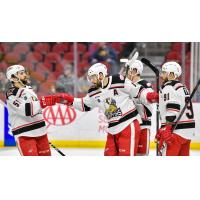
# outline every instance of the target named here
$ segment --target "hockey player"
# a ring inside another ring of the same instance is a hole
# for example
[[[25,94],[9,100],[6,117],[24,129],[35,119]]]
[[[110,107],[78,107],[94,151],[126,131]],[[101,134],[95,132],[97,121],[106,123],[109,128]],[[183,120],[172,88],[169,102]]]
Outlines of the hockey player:
[[[181,67],[178,63],[174,62],[166,62],[162,67],[161,77],[163,80],[163,84],[160,92],[159,99],[159,106],[161,118],[162,125],[161,129],[157,132],[156,138],[159,143],[159,151],[161,155],[172,156],[189,156],[190,147],[190,143],[192,138],[194,134],[195,124],[192,102],[189,102],[188,106],[175,129],[172,134],[172,127],[179,115],[181,111],[185,105],[185,103],[189,97],[189,93],[187,89],[184,85],[180,83],[178,79],[181,75],[182,72]]]
[[[136,105],[137,110],[139,113],[142,119],[141,129],[139,142],[137,155],[141,155],[146,156],[144,155],[149,155],[150,134],[151,122],[151,118],[152,114],[153,106],[151,103],[155,102],[159,98],[158,94],[153,91],[151,84],[145,80],[141,79],[141,75],[143,71],[143,65],[141,61],[139,60],[134,60],[132,63],[130,59],[130,63],[129,60],[126,64],[127,70],[127,78],[132,81],[133,84],[142,86],[140,91],[146,91],[146,93],[151,93],[152,97],[152,101],[150,102],[145,101],[142,99],[138,98],[134,98],[134,101]]]
[[[140,131],[140,125],[141,119],[137,111],[134,103],[132,99],[138,95],[140,90],[140,86],[136,86],[131,83],[131,81],[118,74],[119,75],[107,76],[107,69],[105,65],[100,63],[96,63],[89,68],[88,73],[88,79],[93,85],[89,90],[87,95],[82,98],[75,98],[67,94],[63,94],[63,98],[68,101],[68,105],[73,105],[77,109],[83,111],[89,111],[95,107],[99,107],[104,113],[108,121],[108,132],[106,144],[104,154],[106,156],[123,156],[136,155],[137,151],[138,144]],[[148,99],[148,95],[145,91],[140,94],[140,98]]]
[[[24,67],[20,65],[13,65],[8,68],[6,75],[8,80],[12,82],[13,87],[12,87],[6,92],[7,104],[12,131],[16,141],[20,154],[24,156],[50,156],[51,153],[47,136],[45,122],[43,118],[42,112],[42,108],[49,106],[55,105],[56,101],[58,103],[60,102],[60,98],[56,96],[48,96],[44,97],[40,100],[38,100],[38,97],[30,86],[27,86],[28,81],[29,82],[27,74]]]

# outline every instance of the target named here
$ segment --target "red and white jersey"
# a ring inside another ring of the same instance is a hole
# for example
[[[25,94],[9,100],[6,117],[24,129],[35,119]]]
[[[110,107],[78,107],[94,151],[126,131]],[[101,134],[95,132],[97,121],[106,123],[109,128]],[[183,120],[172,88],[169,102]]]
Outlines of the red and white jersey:
[[[151,119],[153,107],[153,104],[149,102],[144,98],[143,98],[138,97],[133,99],[135,103],[136,107],[136,108],[142,119],[141,129],[146,129],[146,128],[150,129],[151,125]],[[133,84],[143,86],[141,87],[140,88],[140,93],[144,93],[145,92],[146,94],[153,91],[151,83],[150,83],[145,80],[141,79]]]
[[[9,115],[9,120],[11,124],[12,132],[15,137],[16,138],[20,136],[25,136],[34,137],[41,136],[45,134],[46,134],[46,125],[42,114],[42,110],[36,94],[30,86],[27,86],[23,88],[12,87],[6,92],[7,104]]]
[[[189,93],[186,87],[178,81],[176,80],[172,80],[174,81],[169,81],[164,84],[161,89],[159,97],[159,105],[161,120],[162,125],[163,127],[166,123],[166,122],[174,124],[176,121],[180,113],[185,105],[186,100],[190,97]],[[184,138],[188,139],[192,139],[195,133],[195,125],[194,114],[192,104],[192,102],[189,102],[189,103],[175,130],[173,132],[177,134]]]
[[[89,111],[95,107],[99,107],[104,113],[108,121],[108,132],[111,134],[116,134],[120,132],[126,128],[133,120],[137,119],[141,124],[141,119],[136,108],[135,104],[132,99],[138,96],[140,91],[141,86],[132,84],[130,80],[126,79],[121,75],[117,74],[118,75],[109,76],[109,80],[107,85],[103,88],[99,88],[91,87],[88,92],[87,96],[80,98],[75,98],[74,101],[73,106],[77,109],[81,111]],[[146,98],[145,93],[141,93],[141,98]]]

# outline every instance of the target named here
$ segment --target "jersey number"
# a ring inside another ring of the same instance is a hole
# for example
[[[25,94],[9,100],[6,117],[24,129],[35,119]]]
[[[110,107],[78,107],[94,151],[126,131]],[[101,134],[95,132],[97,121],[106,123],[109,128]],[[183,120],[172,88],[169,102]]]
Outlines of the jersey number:
[[[193,119],[194,117],[193,107],[192,104],[191,99],[188,104],[187,107],[186,111],[186,115],[188,118],[189,119]],[[188,102],[188,98],[190,97],[185,97],[185,103],[187,103]]]
[[[165,94],[164,95],[164,101],[170,100],[169,99],[169,93]]]
[[[19,107],[19,103],[16,101],[14,101],[13,104],[17,107]]]

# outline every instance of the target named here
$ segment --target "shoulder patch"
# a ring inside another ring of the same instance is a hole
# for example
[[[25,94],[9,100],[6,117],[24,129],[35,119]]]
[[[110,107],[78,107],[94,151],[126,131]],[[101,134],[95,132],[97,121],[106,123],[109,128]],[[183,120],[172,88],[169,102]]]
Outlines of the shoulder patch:
[[[16,96],[17,92],[18,92],[19,88],[13,87],[11,89],[10,87],[6,93],[6,97],[8,100],[8,97],[12,95]]]

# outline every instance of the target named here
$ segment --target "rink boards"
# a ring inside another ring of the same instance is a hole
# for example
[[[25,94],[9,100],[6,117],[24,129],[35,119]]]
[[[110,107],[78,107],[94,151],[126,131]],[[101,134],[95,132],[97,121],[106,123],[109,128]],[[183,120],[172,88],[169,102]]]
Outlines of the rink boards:
[[[63,105],[57,105],[52,107],[49,107],[43,110],[43,114],[47,125],[47,129],[49,138],[53,143],[59,147],[66,147],[75,148],[80,147],[102,148],[105,146],[107,123],[104,114],[100,110],[96,108],[89,112],[81,112]],[[4,119],[0,121],[0,146],[13,146],[13,140],[11,131],[9,129],[8,123],[6,117],[4,104],[0,103],[0,119]],[[200,126],[199,122],[200,116],[200,103],[193,103],[196,122],[195,136],[192,140],[191,149],[196,149],[200,150]],[[155,119],[155,110],[153,113],[151,135],[151,148],[155,148],[155,144],[153,141],[156,132]]]

